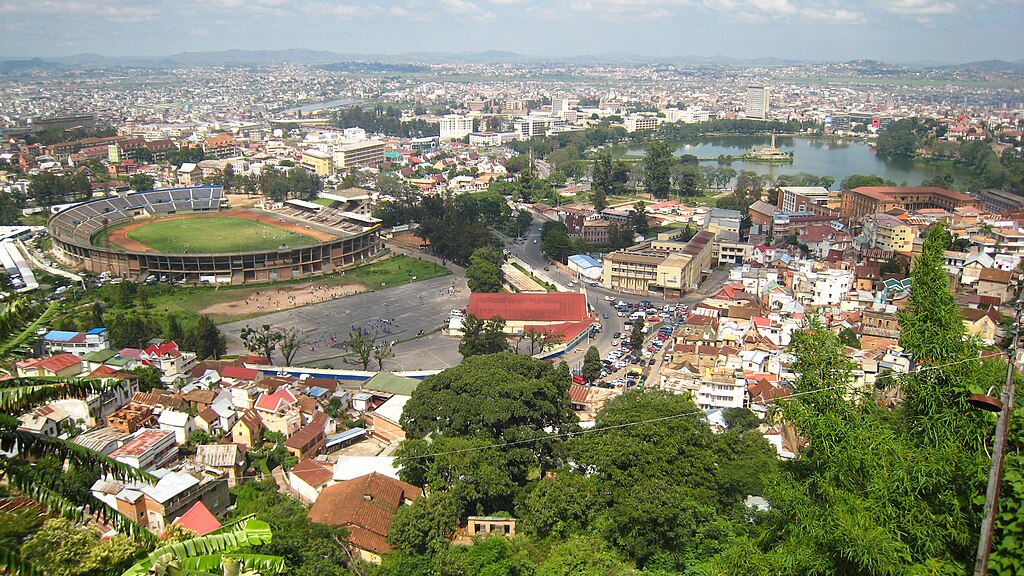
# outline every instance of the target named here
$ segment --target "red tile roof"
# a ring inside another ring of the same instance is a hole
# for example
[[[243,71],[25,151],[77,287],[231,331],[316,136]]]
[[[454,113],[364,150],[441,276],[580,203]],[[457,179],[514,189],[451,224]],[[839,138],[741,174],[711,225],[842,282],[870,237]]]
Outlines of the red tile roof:
[[[280,388],[271,394],[262,394],[256,402],[254,407],[257,409],[272,412],[276,412],[281,409],[295,404],[297,400],[293,394],[286,388]]]
[[[222,378],[230,378],[236,380],[255,380],[258,374],[258,370],[237,366],[224,366],[219,372]]]
[[[138,456],[143,454],[168,436],[174,437],[174,431],[158,430],[146,430],[110,454],[111,457],[124,456]]]
[[[572,384],[569,389],[570,401],[574,404],[581,404],[586,401],[589,391],[587,387],[575,384]]]
[[[496,293],[475,293],[470,295],[468,313],[482,319],[488,319],[499,316],[508,321],[562,322],[578,322],[588,318],[585,294],[574,293],[520,294]]]
[[[137,376],[120,372],[113,368],[106,365],[101,365],[96,369],[89,373],[89,377],[102,378],[131,379],[137,378]]]
[[[309,423],[301,428],[285,441],[285,446],[300,450],[311,440],[317,436],[323,434],[327,419],[327,415],[322,412],[317,412]]]
[[[181,355],[175,342],[171,341],[172,342],[166,342],[159,345],[151,345],[142,351],[147,355],[155,358],[164,357],[177,357]]]
[[[333,467],[329,464],[309,459],[304,459],[296,464],[291,470],[290,473],[296,476],[310,486],[315,487],[320,486],[332,478],[333,474]]]
[[[81,359],[73,354],[67,353],[64,353],[40,360],[36,365],[54,373],[61,371],[77,364],[81,364]]]
[[[184,514],[173,522],[193,532],[199,536],[203,536],[220,528],[221,524],[205,506],[201,501],[198,501]]]
[[[375,472],[324,488],[307,515],[312,522],[348,527],[350,534],[350,542],[356,546],[378,554],[393,549],[386,541],[393,514],[405,500],[414,500],[423,493],[420,488]]]
[[[524,325],[524,331],[528,331],[532,329],[538,332],[546,333],[557,339],[558,343],[564,343],[572,341],[583,332],[590,329],[591,324],[594,322],[591,318],[580,322],[569,322],[551,325],[538,325],[534,326],[528,325]]]

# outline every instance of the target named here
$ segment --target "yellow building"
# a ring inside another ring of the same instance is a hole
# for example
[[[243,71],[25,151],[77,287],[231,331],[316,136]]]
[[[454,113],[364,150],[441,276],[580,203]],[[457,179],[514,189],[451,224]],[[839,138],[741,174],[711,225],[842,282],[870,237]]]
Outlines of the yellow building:
[[[322,177],[328,176],[334,173],[334,161],[331,155],[316,149],[310,149],[303,152],[300,163],[302,167]]]
[[[666,295],[678,296],[697,287],[702,279],[704,270],[710,268],[714,234],[706,230],[698,233],[686,243],[663,241],[642,244],[609,254],[604,258],[602,284],[605,288],[635,294],[645,294],[650,291],[660,292]]]
[[[913,249],[913,243],[918,231],[916,227],[894,216],[884,213],[879,213],[865,218],[865,229],[870,231],[869,235],[873,247],[888,251],[904,253],[910,253]]]

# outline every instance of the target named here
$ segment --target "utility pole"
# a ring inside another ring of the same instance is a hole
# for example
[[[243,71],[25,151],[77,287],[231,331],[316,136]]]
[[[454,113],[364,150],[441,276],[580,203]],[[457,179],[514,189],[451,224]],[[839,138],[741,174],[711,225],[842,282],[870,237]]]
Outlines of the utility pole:
[[[1003,470],[1005,446],[1009,431],[1014,404],[1015,386],[1013,375],[1020,330],[1021,315],[1024,304],[1024,290],[1017,299],[1013,325],[1014,333],[1008,352],[1008,364],[1006,380],[1001,396],[1002,407],[999,413],[995,433],[995,439],[985,501],[984,514],[974,572],[974,576],[987,576],[988,564],[994,532],[994,523],[1000,491]]]

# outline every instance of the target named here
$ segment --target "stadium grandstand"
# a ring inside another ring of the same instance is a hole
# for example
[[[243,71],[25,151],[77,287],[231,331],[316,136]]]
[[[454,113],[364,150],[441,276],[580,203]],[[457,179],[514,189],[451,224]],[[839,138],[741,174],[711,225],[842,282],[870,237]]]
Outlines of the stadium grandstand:
[[[258,211],[262,221],[278,222],[282,228],[306,228],[320,241],[310,246],[230,253],[178,254],[161,253],[153,250],[127,249],[110,241],[108,231],[125,224],[152,221],[170,216],[201,216],[219,212],[227,207],[227,200],[220,186],[202,186],[185,188],[146,191],[93,200],[71,206],[52,216],[48,223],[57,259],[88,271],[141,280],[150,275],[164,276],[188,282],[211,282],[236,284],[289,279],[329,272],[351,266],[380,252],[379,223],[365,216],[355,219],[333,214],[329,220],[312,222],[309,217],[320,213],[291,205],[287,209],[296,213],[272,214]]]

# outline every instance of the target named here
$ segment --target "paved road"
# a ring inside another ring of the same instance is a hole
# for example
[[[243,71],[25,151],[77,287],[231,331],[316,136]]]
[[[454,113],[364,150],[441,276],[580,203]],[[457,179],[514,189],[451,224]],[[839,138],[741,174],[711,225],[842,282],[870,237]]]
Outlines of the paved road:
[[[442,326],[452,309],[466,308],[469,293],[464,280],[458,274],[443,277],[356,295],[295,309],[272,313],[258,318],[225,324],[220,327],[227,337],[229,353],[243,353],[244,349],[238,336],[239,332],[248,325],[269,324],[280,329],[299,328],[309,342],[298,352],[292,364],[305,364],[320,367],[330,365],[336,368],[354,367],[338,357],[347,352],[343,345],[353,326],[364,326],[381,340],[401,340],[394,348],[395,358],[385,361],[385,368],[393,371],[441,369],[456,365],[462,360],[458,352],[458,340],[441,333],[417,338],[419,331],[429,332]],[[449,293],[454,282],[456,289],[454,294]],[[330,342],[332,336],[338,341]]]
[[[564,357],[573,369],[581,363],[587,348],[591,345],[597,346],[603,357],[610,350],[614,333],[624,331],[623,318],[619,318],[614,308],[614,303],[620,300],[632,303],[645,299],[660,308],[665,303],[680,303],[692,306],[703,299],[707,290],[717,290],[725,279],[719,275],[713,274],[698,291],[689,294],[679,299],[668,299],[658,296],[641,296],[621,293],[598,286],[576,286],[576,290],[585,290],[588,295],[588,301],[602,321],[603,331],[587,343],[582,343]],[[564,285],[575,279],[558,267],[552,266],[542,253],[540,239],[541,229],[544,219],[535,218],[530,228],[524,236],[525,242],[521,244],[507,242],[506,246],[512,254],[536,269],[543,270],[546,265],[549,269],[543,272]],[[615,297],[615,302],[605,301],[604,296]],[[610,318],[604,319],[604,314],[608,314]]]

